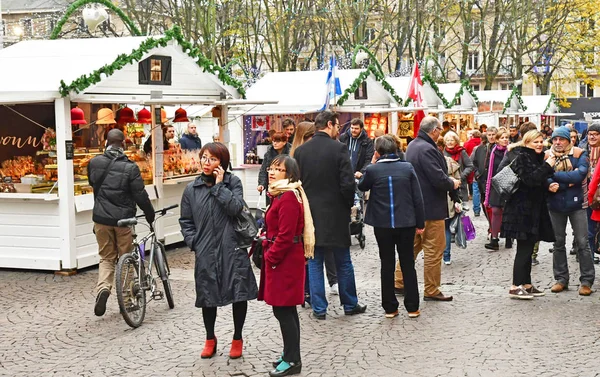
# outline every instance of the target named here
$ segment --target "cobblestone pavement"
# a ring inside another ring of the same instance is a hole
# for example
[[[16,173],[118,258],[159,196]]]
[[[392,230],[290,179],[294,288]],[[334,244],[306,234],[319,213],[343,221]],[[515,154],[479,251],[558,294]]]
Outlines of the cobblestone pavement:
[[[443,266],[442,291],[455,297],[451,303],[422,302],[420,319],[409,319],[405,313],[393,319],[384,318],[379,299],[379,262],[375,240],[371,230],[367,228],[367,247],[362,251],[356,244],[351,250],[355,268],[360,302],[368,304],[368,310],[364,315],[345,317],[336,296],[329,296],[331,304],[326,322],[310,318],[310,309],[299,308],[302,334],[303,376],[600,376],[600,370],[600,292],[588,297],[578,297],[578,267],[573,256],[569,257],[572,276],[570,290],[560,294],[550,293],[549,287],[553,284],[549,244],[542,244],[540,252],[540,265],[533,267],[534,284],[546,290],[546,296],[530,301],[510,300],[507,295],[515,249],[490,253],[483,248],[485,226],[483,217],[474,218],[480,236],[464,250],[453,248],[453,264]],[[203,361],[199,356],[205,338],[200,311],[194,307],[193,254],[183,248],[168,251],[175,294],[176,309],[169,310],[165,302],[150,302],[143,326],[135,330],[128,327],[120,315],[114,293],[110,298],[106,315],[100,318],[93,316],[94,288],[98,269],[88,269],[70,277],[60,277],[47,272],[0,270],[0,375],[21,376],[126,376],[265,376],[282,348],[279,328],[269,306],[261,302],[251,301],[244,333],[245,349],[242,359],[228,360],[229,343],[233,332],[230,306],[219,310],[216,333],[219,340],[217,357]],[[422,291],[422,261],[419,257],[417,268]]]

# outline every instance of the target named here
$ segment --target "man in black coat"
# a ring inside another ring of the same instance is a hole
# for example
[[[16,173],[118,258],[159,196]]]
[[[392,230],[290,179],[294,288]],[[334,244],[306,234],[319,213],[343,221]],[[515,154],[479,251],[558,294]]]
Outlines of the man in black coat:
[[[129,160],[124,153],[123,146],[125,138],[123,132],[117,129],[112,129],[107,136],[107,148],[104,154],[97,156],[91,160],[88,166],[89,183],[93,187],[94,195],[93,219],[94,225],[94,231],[99,247],[99,254],[100,258],[96,300],[94,312],[98,316],[104,315],[106,308],[106,302],[109,296],[114,280],[115,265],[119,256],[132,250],[132,232],[130,227],[117,227],[118,220],[136,216],[136,204],[143,210],[148,222],[153,223],[155,216],[154,210],[147,193],[137,164]]]
[[[355,186],[353,174],[347,149],[345,145],[335,140],[339,133],[339,123],[337,114],[326,110],[317,115],[315,121],[316,133],[314,137],[296,150],[294,156],[300,168],[303,186],[309,201],[314,223],[316,241],[313,259],[309,259],[309,276],[311,304],[315,318],[325,320],[328,303],[325,294],[323,267],[325,253],[333,253],[337,272],[340,299],[346,315],[365,313],[366,307],[358,303],[356,291],[354,271],[349,250],[351,243],[350,228],[350,210],[354,202]]]
[[[425,206],[425,227],[423,233],[415,235],[414,249],[415,259],[422,249],[424,253],[424,300],[451,301],[453,296],[445,296],[439,289],[441,282],[441,261],[446,243],[445,236],[445,220],[448,216],[448,192],[460,188],[461,181],[448,176],[448,169],[445,159],[437,147],[436,142],[443,130],[439,120],[431,116],[427,116],[422,120],[417,138],[409,144],[406,154],[406,160],[412,164],[414,168],[419,181]],[[397,290],[403,291],[404,287],[402,272],[397,267],[395,286]]]
[[[351,120],[350,124],[350,128],[339,137],[339,141],[346,144],[349,152],[353,171],[355,172],[355,178],[359,178],[358,172],[363,173],[371,162],[374,152],[373,141],[369,138],[364,130],[364,123],[360,119],[356,118]]]

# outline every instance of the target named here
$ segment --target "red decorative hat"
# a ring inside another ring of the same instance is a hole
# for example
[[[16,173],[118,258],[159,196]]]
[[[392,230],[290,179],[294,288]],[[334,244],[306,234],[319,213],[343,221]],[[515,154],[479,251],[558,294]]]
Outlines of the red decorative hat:
[[[117,112],[117,124],[137,123],[133,110],[127,107],[124,107]]]
[[[83,110],[77,107],[75,107],[71,109],[71,124],[74,125],[82,125],[87,123],[85,119],[85,115]]]
[[[187,112],[182,108],[181,107],[175,111],[175,117],[173,121],[174,123],[183,122],[190,122],[187,116]]]
[[[151,112],[145,108],[144,108],[138,112],[137,117],[138,118],[137,122],[140,123],[147,124],[151,124],[152,122]]]

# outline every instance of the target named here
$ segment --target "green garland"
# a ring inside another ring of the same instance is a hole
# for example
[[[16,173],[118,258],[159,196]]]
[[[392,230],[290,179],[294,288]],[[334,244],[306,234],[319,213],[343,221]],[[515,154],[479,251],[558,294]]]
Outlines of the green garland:
[[[218,77],[221,82],[235,88],[242,98],[246,99],[246,93],[242,84],[238,81],[226,73],[224,69],[215,64],[204,56],[199,49],[184,39],[179,26],[172,26],[174,27],[166,32],[164,37],[157,39],[150,37],[141,43],[139,48],[133,50],[129,55],[125,54],[119,55],[115,61],[102,67],[88,75],[83,75],[68,85],[61,79],[59,91],[62,97],[68,96],[71,91],[78,93],[82,92],[89,87],[98,83],[103,79],[102,75],[109,76],[120,70],[129,64],[133,64],[142,60],[143,56],[151,50],[157,47],[166,47],[169,41],[175,40],[181,47],[184,52],[197,62],[204,72],[208,72]]]
[[[137,36],[141,36],[143,35],[130,18],[126,16],[124,12],[113,4],[110,0],[78,0],[73,3],[68,7],[66,12],[57,24],[50,35],[50,39],[54,39],[58,38],[60,32],[70,16],[79,8],[85,5],[93,3],[100,4],[105,6],[117,14],[125,24],[129,30],[132,35]]]
[[[402,99],[397,94],[393,87],[385,80],[385,76],[383,74],[374,64],[370,64],[354,81],[344,92],[339,98],[337,102],[337,106],[342,106],[349,98],[351,94],[355,93],[358,88],[369,76],[371,74],[375,75],[376,80],[380,82],[382,86],[386,89],[398,104],[402,103]]]
[[[445,107],[447,108],[451,108],[454,103],[454,99],[451,104],[440,91],[439,87],[437,84],[429,74],[430,73],[425,73],[425,74],[422,79],[423,84],[425,83],[429,83],[429,84],[435,92],[442,102]]]
[[[557,101],[554,93],[551,93],[550,98],[547,105],[544,110],[542,114],[546,114],[546,113],[549,109],[552,103],[554,103],[559,109],[559,105]]]
[[[513,86],[513,88],[506,102],[503,110],[502,113],[503,115],[506,111],[506,109],[510,107],[511,101],[515,95],[521,107],[524,111],[528,109],[527,108],[524,104],[522,98],[519,93],[518,90],[518,86]]]

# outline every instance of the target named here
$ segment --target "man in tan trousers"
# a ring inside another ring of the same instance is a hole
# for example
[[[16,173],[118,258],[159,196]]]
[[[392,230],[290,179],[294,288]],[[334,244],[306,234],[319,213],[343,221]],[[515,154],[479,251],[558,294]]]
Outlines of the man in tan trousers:
[[[94,231],[98,243],[100,260],[96,302],[94,309],[95,315],[100,316],[104,315],[107,301],[114,281],[115,264],[120,256],[132,250],[132,233],[130,227],[117,227],[118,220],[134,217],[136,213],[136,204],[143,210],[147,221],[153,223],[155,216],[154,210],[147,193],[137,164],[129,160],[124,153],[124,142],[125,138],[123,132],[117,129],[112,129],[107,136],[107,147],[104,154],[94,157],[88,165],[88,177],[94,192],[94,204],[93,213]]]
[[[422,120],[417,138],[410,143],[406,152],[406,160],[412,164],[414,168],[419,181],[425,205],[425,227],[423,232],[415,235],[414,250],[415,259],[422,249],[424,253],[424,279],[425,283],[424,300],[445,301],[451,301],[453,296],[445,296],[439,289],[441,282],[441,264],[445,242],[445,220],[448,216],[447,196],[449,191],[458,189],[462,181],[448,177],[446,161],[437,147],[436,142],[443,130],[440,122],[436,117],[428,116]],[[395,276],[395,288],[398,293],[402,293],[404,288],[402,273],[397,265]]]

